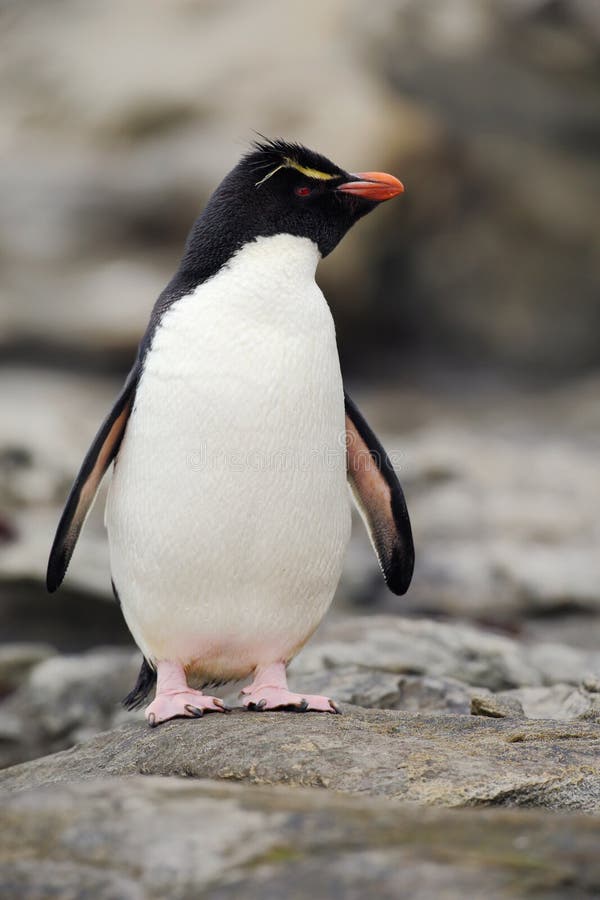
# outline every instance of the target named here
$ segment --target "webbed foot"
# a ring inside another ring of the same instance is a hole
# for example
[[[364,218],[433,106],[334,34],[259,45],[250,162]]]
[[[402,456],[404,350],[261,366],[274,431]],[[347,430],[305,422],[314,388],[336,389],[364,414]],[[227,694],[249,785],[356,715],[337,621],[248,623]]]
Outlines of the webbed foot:
[[[291,692],[287,688],[270,685],[261,685],[255,683],[242,691],[244,705],[247,709],[256,711],[281,710],[300,712],[316,711],[334,713],[340,713],[339,709],[333,700],[325,696],[305,694]]]

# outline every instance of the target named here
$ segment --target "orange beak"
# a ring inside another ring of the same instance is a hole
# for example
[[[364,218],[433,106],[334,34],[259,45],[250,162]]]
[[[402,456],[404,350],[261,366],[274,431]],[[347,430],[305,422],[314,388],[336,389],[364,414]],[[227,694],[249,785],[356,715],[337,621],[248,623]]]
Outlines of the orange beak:
[[[369,200],[380,202],[393,198],[404,191],[404,186],[398,179],[391,175],[379,172],[362,172],[355,175],[358,180],[344,183],[337,187],[338,191],[353,194]]]

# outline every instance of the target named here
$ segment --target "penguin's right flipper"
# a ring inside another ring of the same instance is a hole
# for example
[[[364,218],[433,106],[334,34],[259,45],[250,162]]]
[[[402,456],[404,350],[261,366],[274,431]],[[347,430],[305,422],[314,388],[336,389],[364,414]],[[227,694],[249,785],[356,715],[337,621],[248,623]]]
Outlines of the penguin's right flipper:
[[[112,409],[100,428],[83,462],[69,495],[59,523],[49,558],[46,581],[48,592],[54,592],[61,584],[70,561],[73,551],[87,515],[91,508],[102,478],[118,452],[133,403],[140,372],[140,362],[136,361]]]
[[[407,591],[412,578],[414,567],[414,548],[410,520],[402,488],[387,453],[349,396],[345,393],[347,464],[349,482],[358,508],[365,523],[386,582],[392,592],[399,595]]]

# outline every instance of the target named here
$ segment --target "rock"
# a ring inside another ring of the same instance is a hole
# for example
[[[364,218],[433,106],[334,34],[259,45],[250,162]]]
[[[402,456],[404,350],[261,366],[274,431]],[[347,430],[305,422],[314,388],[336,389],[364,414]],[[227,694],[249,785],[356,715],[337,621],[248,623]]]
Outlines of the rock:
[[[13,643],[11,644],[0,645],[0,697],[13,691],[24,681],[30,670],[56,652],[51,646],[39,643]]]
[[[557,684],[547,687],[527,687],[500,693],[494,697],[494,701],[501,704],[515,703],[522,707],[524,713],[528,718],[537,719],[553,718],[559,720],[572,720],[578,718],[586,718],[600,712],[600,697],[596,694],[568,684]]]
[[[133,685],[140,661],[139,653],[115,648],[98,648],[91,652],[55,657],[51,664],[39,665],[12,696],[0,705],[0,768],[71,746],[101,730],[142,717],[140,713],[126,712],[119,703]],[[469,713],[472,695],[485,693],[485,688],[468,685],[451,678],[403,675],[354,666],[290,674],[291,689],[313,693],[323,693],[340,701],[368,708],[384,708],[414,711]],[[240,705],[239,686],[227,685],[218,692],[232,706]]]
[[[398,696],[390,703],[389,708],[411,711],[438,712],[453,712],[459,714],[465,714],[469,712],[473,693],[486,693],[485,689],[469,685],[452,678],[438,678],[410,676],[403,676],[398,681]]]
[[[469,713],[472,695],[476,693],[486,693],[484,688],[472,686],[451,678],[392,674],[388,672],[351,666],[342,667],[311,673],[291,673],[290,684],[294,690],[331,696],[342,702],[347,702],[366,708],[397,709],[412,711]]]
[[[254,714],[239,709],[228,716],[210,715],[200,720],[177,720],[151,730],[144,724],[130,724],[98,735],[76,748],[0,771],[0,790],[11,791],[40,787],[49,783],[86,780],[102,775],[174,775],[266,784],[286,784],[327,788],[345,793],[360,793],[429,805],[461,806],[531,806],[600,812],[600,759],[597,752],[600,724],[595,722],[520,721],[444,714],[425,715],[389,710],[366,710],[344,705],[342,716],[276,713]]]
[[[596,675],[588,675],[582,680],[581,687],[586,692],[595,694],[600,693],[600,676]]]
[[[600,606],[600,563],[596,549],[600,535],[596,510],[600,501],[600,489],[594,476],[596,452],[593,445],[575,435],[569,439],[549,434],[541,421],[533,431],[524,420],[525,413],[514,412],[511,439],[483,421],[477,433],[462,428],[433,426],[404,441],[404,454],[416,483],[413,518],[420,524],[421,565],[413,603],[433,603],[440,611],[492,617],[498,621],[514,622],[516,616],[557,613],[566,607],[596,612]],[[433,463],[453,472],[451,480],[431,484],[426,473]],[[531,453],[536,465],[523,470],[523,461]]]
[[[598,363],[595,335],[598,271],[597,205],[598,175],[594,157],[598,127],[596,92],[597,17],[591,0],[563,0],[557,4],[466,2],[441,4],[427,0],[380,3],[366,24],[362,5],[331,0],[317,30],[299,8],[265,0],[259,8],[175,2],[147,18],[142,0],[130,0],[125,11],[114,1],[71,8],[50,20],[42,4],[12,5],[2,57],[2,119],[0,135],[6,158],[0,177],[1,322],[0,344],[6,349],[25,348],[32,355],[123,364],[133,351],[153,300],[171,272],[190,221],[257,127],[266,133],[304,139],[352,169],[392,166],[408,183],[406,198],[351,235],[323,269],[349,365],[364,359],[369,346],[377,356],[440,355],[557,372]],[[116,11],[127,43],[112,40]],[[578,316],[572,316],[563,296],[572,293],[578,300]],[[103,50],[111,42],[111,71],[103,64]],[[39,316],[52,296],[52,316]],[[156,59],[170,72],[167,83]]]
[[[291,671],[290,684],[293,690],[328,695],[341,702],[346,702],[366,708],[395,709],[410,711],[469,713],[472,696],[476,693],[486,693],[484,688],[469,685],[452,678],[404,675],[399,676],[388,672],[351,666],[344,666],[308,673]]]
[[[327,669],[323,668],[308,673],[291,669],[289,681],[292,690],[305,692],[311,694],[324,694],[342,702],[347,702],[361,706],[379,708],[393,708],[399,696],[399,678],[397,674],[349,665]]]
[[[589,672],[600,671],[600,653],[557,645],[528,644],[466,624],[375,615],[339,617],[325,623],[317,635],[292,664],[290,671],[297,674],[333,670],[350,665],[382,672],[455,679],[468,685],[484,687],[494,692],[525,686],[539,686],[572,679],[575,685]]]
[[[87,376],[41,368],[6,365],[0,372],[0,392],[3,427],[0,445],[0,498],[3,504],[14,509],[37,508],[64,502],[64,494],[102,420],[110,408],[120,388],[120,379],[112,377]]]
[[[499,900],[507,896],[560,898],[567,884],[569,893],[585,899],[600,891],[600,866],[597,852],[600,822],[583,815],[548,816],[535,811],[493,810],[464,810],[460,815],[446,810],[425,810],[362,797],[343,797],[308,789],[250,787],[245,785],[135,776],[128,778],[101,778],[85,784],[57,785],[4,798],[0,818],[0,891],[7,900],[46,900],[52,897],[143,898],[229,898],[242,895],[249,900],[324,898],[377,896],[385,900],[407,896],[422,900],[435,896],[453,900],[480,895]]]
[[[47,643],[57,650],[64,652],[82,651],[95,646],[114,645],[133,647],[133,643],[118,605],[113,598],[107,602],[107,598],[75,589],[69,584],[64,585],[61,590],[49,596],[44,586],[35,580],[0,578],[0,615],[2,619],[3,638],[8,642],[24,643],[29,642]]]
[[[559,616],[568,611],[595,616],[600,608],[600,530],[597,513],[600,502],[600,485],[596,476],[599,426],[591,413],[588,393],[599,384],[593,379],[571,389],[569,404],[566,390],[523,397],[495,392],[469,397],[470,388],[443,400],[398,388],[357,394],[356,399],[385,445],[403,481],[412,518],[417,554],[415,575],[409,594],[399,603],[384,587],[362,529],[357,523],[349,553],[361,568],[349,570],[342,587],[357,605],[376,605],[380,611],[406,610],[477,618],[511,628],[530,616]],[[523,467],[523,459],[535,459],[535,465]],[[588,625],[582,622],[582,636]],[[408,430],[399,438],[401,428]]]
[[[70,656],[51,656],[33,668],[25,682],[0,705],[0,767],[74,745],[78,741],[85,740],[116,722],[119,711],[119,700],[131,689],[141,662],[139,653],[117,648],[98,649],[89,653]]]
[[[485,716],[493,718],[524,718],[524,712],[523,707],[519,701],[515,698],[506,693],[495,695],[474,696],[471,700],[471,715]]]
[[[0,500],[14,531],[14,537],[5,543],[0,554],[0,580],[12,583],[30,581],[45,583],[45,570],[52,541],[68,491],[94,435],[118,392],[119,382],[112,378],[76,377],[67,374],[7,367],[0,372],[0,417],[4,423],[0,446]],[[96,595],[111,596],[108,556],[103,519],[104,494],[102,492],[85,528],[70,569],[68,585]],[[56,602],[46,596],[46,605]]]
[[[3,830],[0,885],[6,900],[80,895],[80,890],[97,897],[168,897],[178,900],[191,896],[230,897],[241,891],[247,898],[354,897],[376,894],[381,898],[441,896],[451,900],[485,890],[487,897],[505,897],[507,887],[519,885],[519,896],[556,896],[566,882],[581,897],[591,896],[600,883],[597,859],[598,822],[582,816],[550,818],[534,813],[467,811],[458,818],[447,811],[417,810],[382,801],[336,797],[310,790],[273,789],[183,781],[176,778],[133,778],[48,788],[10,798],[0,816],[11,825]],[[211,821],[208,831],[198,824]]]
[[[290,684],[293,690],[330,695],[337,700],[365,708],[402,710],[412,712],[523,716],[566,720],[594,714],[600,707],[600,695],[580,685],[583,678],[591,688],[596,683],[590,673],[600,670],[599,653],[548,644],[529,644],[463,624],[380,616],[358,617],[331,617],[290,667]],[[99,647],[84,653],[52,656],[33,666],[22,684],[0,704],[0,766],[5,766],[70,746],[106,728],[132,721],[132,715],[121,708],[120,701],[134,684],[140,661],[139,652],[129,648]],[[230,705],[239,705],[239,685],[226,685],[219,692]],[[8,647],[4,652],[8,659],[16,653]]]
[[[513,373],[520,367],[534,371],[574,372],[597,364],[597,349],[593,345],[593,322],[598,313],[598,293],[593,287],[600,277],[596,201],[600,188],[600,174],[595,159],[599,120],[597,89],[598,22],[597,3],[585,1],[491,3],[481,0],[441,3],[436,0],[407,0],[401,4],[383,3],[370,21],[375,57],[401,95],[407,96],[440,127],[445,126],[448,142],[438,138],[436,152],[423,153],[410,167],[410,189],[405,204],[391,209],[392,222],[378,249],[387,280],[380,279],[379,300],[370,322],[374,333],[405,335],[406,352],[475,360],[484,366],[503,364]],[[576,323],[563,299],[574,284],[579,314]],[[593,245],[593,262],[587,251]]]
[[[555,684],[563,681],[573,684],[578,683],[586,671],[600,671],[600,659],[595,650],[591,652],[582,651],[578,648],[570,647],[566,644],[545,642],[528,642],[532,664],[540,671],[543,684]]]
[[[133,0],[125,13],[117,3],[91,4],[83,15],[72,9],[67,16],[49,20],[40,6],[13,11],[3,65],[12,76],[2,95],[4,113],[0,136],[10,155],[1,177],[0,246],[4,262],[0,306],[3,324],[0,345],[24,346],[47,355],[66,353],[85,365],[90,358],[114,364],[133,354],[154,301],[176,265],[186,233],[208,195],[260,130],[272,135],[304,140],[355,169],[391,165],[400,153],[415,152],[432,137],[428,119],[386,86],[352,33],[351,20],[359,27],[362,16],[339,0],[332,0],[315,33],[308,16],[269,0],[258,9],[192,6],[183,1],[148,18],[142,0]],[[356,252],[365,244],[354,237],[326,272],[358,298],[369,281],[368,252]],[[121,46],[112,39],[115,11],[129,40]],[[112,44],[110,73],[98,61],[108,40]],[[45,307],[48,295],[53,297],[52,313],[40,327],[39,310]],[[152,61],[160,58],[170,71],[168,83]],[[236,72],[225,62],[221,48],[226,45],[237,66]],[[40,62],[32,74],[28,56],[33,51]],[[275,83],[285,100],[283,105],[271,89]],[[323,79],[338,89],[322,92]],[[309,96],[319,96],[319,104],[305,102]]]
[[[10,713],[7,709],[2,708],[0,711],[0,746],[1,760],[0,765],[4,766],[16,763],[28,758],[27,753],[23,754],[20,750],[23,740],[23,733],[21,717]],[[13,747],[19,747],[19,751],[15,752]],[[12,747],[7,751],[7,745]]]

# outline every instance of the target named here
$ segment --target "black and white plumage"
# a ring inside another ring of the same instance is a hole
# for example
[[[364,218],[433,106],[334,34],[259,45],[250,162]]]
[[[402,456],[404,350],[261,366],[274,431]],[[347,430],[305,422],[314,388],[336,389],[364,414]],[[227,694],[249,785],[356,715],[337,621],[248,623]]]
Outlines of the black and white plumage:
[[[313,277],[320,258],[330,252],[360,217],[403,189],[397,180],[381,173],[350,174],[302,146],[277,141],[256,145],[221,183],[192,229],[177,273],[158,299],[132,371],[86,457],[67,502],[50,555],[47,578],[49,591],[60,586],[80,531],[104,473],[115,460],[106,513],[113,581],[128,625],[146,660],[129,704],[141,702],[159,671],[158,695],[147,716],[153,724],[176,715],[194,715],[216,707],[185,685],[179,671],[203,684],[256,676],[249,706],[268,695],[268,707],[294,705],[280,684],[272,698],[275,666],[284,667],[310,637],[330,605],[339,577],[350,530],[349,482],[367,526],[387,583],[395,594],[407,591],[415,560],[410,525],[402,490],[385,451],[342,386],[332,315]]]

